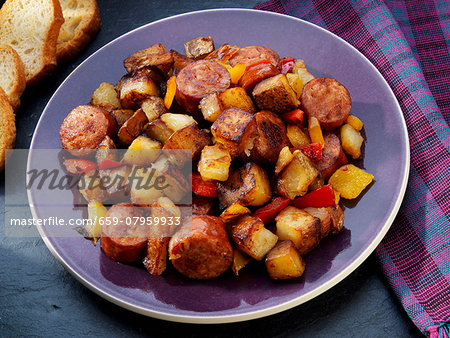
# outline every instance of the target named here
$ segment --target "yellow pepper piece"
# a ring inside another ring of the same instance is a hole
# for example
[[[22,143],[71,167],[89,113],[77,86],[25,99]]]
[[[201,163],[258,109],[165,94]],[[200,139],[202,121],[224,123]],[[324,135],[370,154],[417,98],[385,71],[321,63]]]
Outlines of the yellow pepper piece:
[[[308,130],[310,138],[312,143],[317,143],[321,144],[322,148],[324,147],[324,140],[320,124],[316,117],[310,117],[309,119],[308,126]]]
[[[341,167],[330,177],[329,182],[336,191],[344,198],[349,199],[353,199],[359,196],[359,195],[372,181],[374,176],[355,166],[351,164],[348,164]]]
[[[106,212],[107,212],[107,208],[100,203],[94,200],[91,200],[88,205],[88,216],[90,221],[91,222],[85,225],[85,230],[88,237],[93,239],[95,246],[98,239],[101,235],[101,223],[100,219],[105,216]]]
[[[230,74],[232,84],[237,84],[244,73],[246,69],[246,66],[243,64],[236,64],[235,66],[231,68],[227,68]]]
[[[171,76],[167,82],[167,87],[166,94],[164,98],[164,104],[167,109],[170,109],[170,107],[172,104],[177,89],[176,86],[176,76]]]
[[[346,124],[347,123],[352,126],[355,130],[360,131],[363,127],[363,122],[357,117],[353,115],[349,115],[346,120]]]
[[[339,204],[340,198],[340,194],[337,190],[333,189],[333,191],[335,198],[335,203],[336,205]]]

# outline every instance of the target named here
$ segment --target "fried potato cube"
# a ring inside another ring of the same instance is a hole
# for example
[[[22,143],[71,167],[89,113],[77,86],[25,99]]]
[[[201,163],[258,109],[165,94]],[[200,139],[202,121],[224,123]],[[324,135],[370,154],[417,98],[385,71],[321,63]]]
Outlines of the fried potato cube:
[[[239,275],[239,271],[243,268],[251,261],[251,257],[250,257],[242,252],[238,249],[234,248],[233,261],[231,266],[233,273],[237,276]]]
[[[256,164],[250,162],[232,173],[227,181],[218,183],[218,196],[220,204],[224,208],[229,206],[231,204],[237,202],[244,206],[259,206],[263,205],[269,201],[271,197],[271,192],[270,183],[266,172]]]
[[[291,152],[288,146],[285,146],[285,147],[281,149],[275,168],[275,175],[278,175],[291,161],[294,157],[294,156]]]
[[[143,131],[145,126],[148,122],[147,116],[142,109],[139,109],[125,122],[119,130],[118,135],[119,140],[122,145],[129,146],[135,138],[139,136]]]
[[[276,222],[276,233],[280,240],[291,240],[301,255],[308,253],[318,245],[321,239],[321,231],[320,220],[307,212],[301,209],[296,208],[292,206],[288,206],[276,216],[275,220]]]
[[[171,161],[176,164],[181,165],[186,162],[195,160],[200,156],[202,149],[212,143],[210,135],[203,130],[199,129],[196,123],[193,123],[174,132],[166,142],[163,148],[164,150],[175,149],[182,149],[191,150],[191,155],[187,152],[178,152],[180,151],[171,152]]]
[[[84,230],[86,234],[86,237],[94,240],[94,246],[98,240],[97,239],[101,237],[101,218],[104,217],[108,209],[99,202],[95,200],[93,200],[88,203],[88,217],[91,222],[84,226]]]
[[[129,177],[130,183],[130,187],[131,201],[133,204],[146,205],[150,205],[156,201],[160,197],[164,196],[164,189],[162,189],[160,185],[155,184],[157,178],[160,174],[151,168],[135,167]],[[164,181],[164,185],[166,184]]]
[[[109,111],[120,108],[121,106],[118,98],[117,93],[113,85],[109,83],[102,82],[99,86],[94,92],[91,98],[90,104],[94,106],[102,108]]]
[[[257,260],[262,260],[267,253],[275,246],[279,238],[263,226],[265,225],[260,219],[249,215],[245,215],[238,220],[236,224],[232,225],[231,230],[231,237],[239,249],[251,257]]]
[[[363,122],[357,117],[353,115],[349,115],[346,120],[345,122],[352,126],[355,130],[360,131],[363,127]]]
[[[102,180],[103,185],[108,195],[110,200],[114,202],[122,202],[129,201],[130,195],[129,196],[130,188],[128,182],[128,177],[132,169],[128,166],[121,166],[119,167],[99,170],[99,174]]]
[[[149,122],[151,122],[159,118],[164,114],[169,113],[169,110],[165,107],[164,102],[164,101],[161,97],[155,96],[150,96],[150,97],[142,102],[141,107],[146,115],[147,117]]]
[[[213,40],[211,36],[206,37],[199,37],[195,39],[189,41],[184,44],[186,55],[187,57],[195,59],[201,59],[205,57],[215,49]]]
[[[145,267],[151,275],[158,276],[162,274],[165,270],[167,266],[167,248],[170,238],[168,237],[149,237],[146,248],[145,255],[143,259],[143,263]]]
[[[123,108],[136,109],[140,107],[143,101],[147,99],[151,96],[160,96],[160,91],[159,86],[151,79],[145,76],[137,76],[128,78],[122,83],[119,96],[120,103]]]
[[[177,131],[185,127],[194,123],[196,124],[196,122],[193,117],[189,115],[181,114],[165,113],[167,114],[162,115],[160,118],[168,127],[173,132]]]
[[[309,158],[300,151],[299,151],[294,154],[294,158],[290,162],[282,171],[277,181],[277,188],[278,192],[281,196],[293,199],[298,196],[302,196],[306,194],[310,185],[316,178],[319,174],[319,170],[315,166]]]
[[[265,262],[266,268],[271,278],[275,280],[296,278],[301,276],[304,272],[306,266],[305,262],[296,249],[292,241],[288,240],[279,241],[276,245],[267,255]]]
[[[344,124],[340,130],[340,136],[343,150],[348,154],[354,159],[360,158],[361,154],[361,147],[363,142],[363,138],[359,131],[355,130],[350,124]]]
[[[285,74],[279,74],[263,80],[256,85],[252,92],[253,97],[257,106],[261,110],[268,110],[279,114],[291,111],[297,108],[299,104],[296,94],[289,84]]]
[[[243,110],[253,114],[256,112],[256,109],[252,99],[242,87],[234,87],[226,90],[220,94],[220,99],[222,103],[224,109],[235,107]]]
[[[158,176],[161,184],[164,188],[163,193],[174,202],[177,203],[181,201],[187,193],[192,191],[191,185],[185,176],[182,171],[175,166],[172,162],[165,157],[161,156],[158,160],[152,163],[152,169],[156,170],[156,176]]]
[[[174,62],[173,67],[176,68],[181,69],[188,65],[190,63],[195,62],[192,59],[176,51],[171,49],[170,51],[172,55]]]
[[[293,147],[301,147],[310,143],[311,143],[311,140],[309,136],[303,132],[301,128],[299,126],[291,124],[287,124],[287,136],[289,140]]]
[[[344,218],[344,212],[338,204],[334,206],[318,208],[309,207],[302,209],[307,212],[313,216],[319,218],[321,227],[321,239],[327,236],[331,233],[336,234],[343,228]]]
[[[173,133],[164,122],[159,119],[156,119],[148,124],[146,127],[144,131],[145,133],[149,138],[157,140],[162,143],[165,144],[172,134]]]
[[[134,110],[130,109],[116,109],[112,111],[111,110],[111,114],[115,119],[119,128],[123,126],[123,125],[135,112]]]
[[[256,136],[256,123],[254,115],[238,108],[228,108],[218,117],[211,127],[211,131],[215,139],[215,142],[223,145],[229,151],[232,158],[238,157],[239,156],[253,147],[253,143]]]
[[[241,216],[251,214],[251,212],[248,208],[243,206],[238,203],[233,203],[225,209],[219,217],[225,224],[229,223],[241,217]]]
[[[141,166],[145,166],[150,164],[158,158],[160,154],[160,150],[162,147],[161,143],[157,141],[144,136],[138,136],[131,144],[126,152],[123,157],[123,161],[129,164]]]
[[[314,77],[307,69],[303,60],[299,59],[298,58],[295,62],[293,69],[293,73],[299,77],[302,80],[303,86],[307,84],[310,80],[314,79]]]
[[[204,180],[210,180],[227,181],[229,174],[229,168],[231,164],[231,157],[229,153],[226,149],[219,145],[215,145],[211,146],[207,146],[203,148],[198,165],[198,170],[200,174]]]
[[[181,217],[181,212],[180,208],[173,203],[169,198],[164,196],[157,199],[156,204],[155,202],[152,206],[152,212],[151,210],[152,217],[159,217],[157,218],[166,217]]]
[[[158,198],[155,203],[152,204],[151,208],[152,224],[150,232],[151,237],[171,237],[178,229],[179,225],[177,225],[176,218],[181,218],[181,212],[180,208],[173,203],[168,197],[163,196]]]
[[[104,140],[98,145],[95,157],[97,165],[100,165],[105,160],[111,160],[116,161],[117,159],[117,154],[116,149],[117,149],[114,143],[110,137],[106,136]]]
[[[293,73],[287,73],[286,75],[289,84],[294,91],[298,100],[300,100],[301,95],[303,88],[303,83],[300,77],[297,75]]]
[[[347,164],[339,168],[330,178],[328,182],[332,185],[333,189],[339,192],[341,197],[348,199],[353,199],[359,196],[359,195],[372,181],[374,177],[372,174],[368,173],[361,169],[351,164]]]
[[[109,195],[107,191],[101,184],[101,180],[99,176],[93,171],[91,171],[86,173],[82,176],[78,182],[78,189],[82,196],[89,202],[94,200],[101,203],[109,199]]]
[[[151,46],[145,49],[137,51],[124,60],[124,66],[128,73],[132,73],[145,66],[154,65],[152,61],[152,55],[157,54],[161,54],[166,52],[165,46],[160,43]]]
[[[205,120],[212,122],[214,122],[222,112],[223,111],[223,107],[221,102],[217,93],[213,93],[204,97],[200,102],[200,108],[203,116]]]

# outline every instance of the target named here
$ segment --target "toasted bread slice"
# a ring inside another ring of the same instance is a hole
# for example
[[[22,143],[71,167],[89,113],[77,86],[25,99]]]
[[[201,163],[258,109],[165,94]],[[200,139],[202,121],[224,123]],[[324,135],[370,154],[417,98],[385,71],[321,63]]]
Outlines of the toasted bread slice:
[[[0,172],[4,169],[5,161],[5,155],[6,149],[12,148],[14,144],[16,134],[15,117],[14,112],[5,93],[0,86]]]
[[[14,49],[7,45],[0,45],[0,85],[4,90],[13,109],[16,110],[20,105],[20,97],[25,89],[26,83],[25,71],[23,63],[20,57]]]
[[[12,46],[20,56],[24,65],[27,84],[34,84],[47,75],[56,67],[56,45],[60,28],[64,20],[63,17],[61,7],[58,0],[7,0],[2,7],[0,11],[0,43]]]
[[[57,58],[58,62],[62,62],[67,61],[72,58],[85,48],[95,34],[99,31],[101,24],[98,6],[96,0],[60,0],[61,5],[65,21],[61,28],[58,39],[57,50]]]

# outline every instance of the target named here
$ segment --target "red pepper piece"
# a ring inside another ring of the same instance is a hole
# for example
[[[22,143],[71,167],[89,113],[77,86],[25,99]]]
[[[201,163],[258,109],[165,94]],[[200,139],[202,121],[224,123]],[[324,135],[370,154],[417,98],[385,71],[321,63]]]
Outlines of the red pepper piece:
[[[218,194],[217,189],[217,185],[215,181],[204,181],[201,176],[197,173],[193,173],[192,176],[192,191],[197,195],[207,197],[217,197]]]
[[[318,143],[311,143],[304,146],[294,148],[290,148],[291,152],[294,152],[295,150],[299,150],[305,155],[310,158],[313,162],[315,162],[319,161],[322,157],[322,146]]]
[[[268,60],[263,59],[265,60],[260,60],[256,62],[249,65],[247,65],[246,70],[248,70],[250,68],[260,64],[270,64],[272,63]]]
[[[335,196],[331,185],[324,185],[322,187],[292,201],[292,206],[299,208],[314,207],[316,208],[334,206],[335,204]]]
[[[279,67],[281,71],[282,75],[283,74],[291,73],[293,69],[295,63],[295,59],[291,57],[288,56],[283,58],[279,61]]]
[[[88,160],[78,159],[66,159],[64,162],[67,171],[72,174],[82,174],[89,171],[94,170],[97,168],[96,164],[93,162]]]
[[[99,170],[108,169],[110,169],[118,167],[125,165],[124,163],[112,160],[109,160],[107,159],[102,161],[99,167]]]
[[[290,124],[294,124],[300,126],[303,124],[303,116],[304,112],[303,111],[299,109],[296,109],[292,111],[287,113],[282,114],[281,116],[283,119],[285,121]]]
[[[288,206],[291,200],[288,198],[278,197],[274,199],[270,202],[270,203],[263,207],[255,211],[255,212],[253,216],[259,218],[266,224],[272,221],[277,215],[279,213]]]

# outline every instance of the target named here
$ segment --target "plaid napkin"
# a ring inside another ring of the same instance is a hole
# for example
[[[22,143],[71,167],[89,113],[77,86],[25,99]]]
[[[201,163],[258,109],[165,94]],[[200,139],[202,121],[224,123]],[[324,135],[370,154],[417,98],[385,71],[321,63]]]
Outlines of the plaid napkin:
[[[408,129],[411,151],[411,166],[409,183],[401,209],[392,227],[376,251],[386,277],[410,317],[421,331],[431,337],[450,337],[450,174],[450,56],[450,2],[441,0],[358,0],[312,1],[272,0],[259,5],[254,8],[291,15],[308,21],[325,28],[346,40],[364,54],[378,69],[389,83],[401,106]]]

